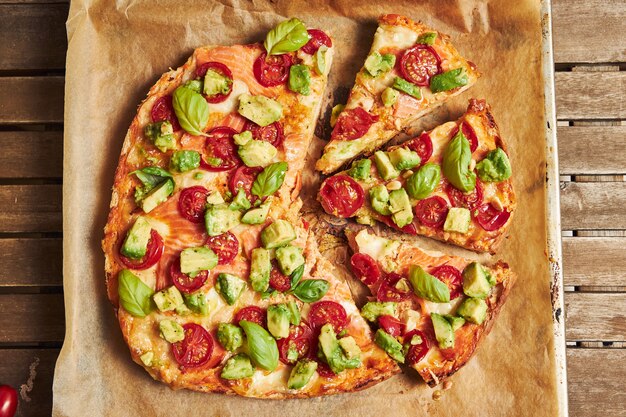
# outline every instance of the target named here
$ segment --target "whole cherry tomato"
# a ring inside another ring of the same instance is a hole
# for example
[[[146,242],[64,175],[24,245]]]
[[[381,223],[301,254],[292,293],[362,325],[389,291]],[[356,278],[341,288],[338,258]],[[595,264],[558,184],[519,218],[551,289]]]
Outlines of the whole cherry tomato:
[[[0,385],[0,417],[13,417],[16,413],[18,402],[18,398],[17,391],[9,385]]]

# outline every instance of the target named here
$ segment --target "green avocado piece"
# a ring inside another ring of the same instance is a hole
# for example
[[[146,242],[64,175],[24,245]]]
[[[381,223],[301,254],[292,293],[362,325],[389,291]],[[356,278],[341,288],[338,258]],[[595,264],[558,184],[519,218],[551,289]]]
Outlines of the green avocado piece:
[[[146,218],[140,215],[128,232],[126,237],[122,245],[120,252],[125,256],[132,259],[140,259],[145,256],[151,235],[152,227]]]
[[[159,322],[159,326],[161,337],[170,343],[175,343],[184,340],[185,337],[184,330],[181,325],[172,320],[166,319]]]
[[[397,90],[396,90],[392,88],[388,87],[384,89],[381,95],[381,99],[385,107],[389,107],[393,106],[396,102],[400,94]]]
[[[435,32],[426,32],[418,37],[416,43],[419,44],[433,45],[437,37],[437,33]]]
[[[302,249],[291,245],[287,245],[276,249],[276,259],[280,268],[282,273],[286,275],[290,275],[299,267],[305,263],[305,260],[302,254]]]
[[[410,169],[420,165],[421,159],[417,153],[407,148],[399,147],[387,153],[392,164],[400,171]]]
[[[277,339],[285,338],[289,336],[289,330],[291,314],[289,308],[284,304],[276,304],[268,307],[267,312],[267,324],[269,332]]]
[[[365,180],[370,177],[371,161],[370,159],[364,159],[353,162],[351,167],[348,171],[347,174],[351,177],[357,180]]]
[[[289,74],[288,85],[290,90],[297,93],[304,95],[310,95],[310,87],[311,75],[309,67],[305,65],[301,64],[297,64],[291,66],[289,70]]]
[[[347,359],[360,358],[361,350],[355,340],[352,336],[346,336],[338,340],[339,345]]]
[[[465,323],[466,321],[464,318],[450,315],[443,315],[444,318],[449,322],[451,326],[453,331],[455,331],[462,327]]]
[[[382,215],[390,215],[391,213],[389,205],[389,193],[387,189],[384,184],[380,184],[373,187],[369,189],[370,203],[373,209],[378,213]]]
[[[207,197],[206,201],[208,205],[216,205],[223,204],[226,202],[225,201],[222,195],[219,191],[211,191]]]
[[[448,349],[454,347],[455,340],[454,339],[454,332],[452,327],[448,320],[441,315],[437,313],[431,313],[431,319],[432,321],[436,339],[438,342],[440,348],[444,349]]]
[[[194,79],[188,81],[183,84],[183,86],[197,93],[201,93],[203,88],[203,81],[198,79]]]
[[[432,93],[436,93],[444,91],[448,91],[452,89],[466,85],[469,81],[465,68],[461,68],[463,67],[452,70],[433,76],[430,81],[430,88]]]
[[[476,324],[482,324],[486,317],[488,307],[485,301],[481,299],[473,298],[468,298],[463,301],[457,310],[457,315],[462,317],[469,322]]]
[[[397,316],[397,303],[393,302],[368,302],[361,308],[361,315],[367,320],[376,324],[378,317],[385,315]]]
[[[512,173],[510,162],[508,156],[500,147],[488,153],[487,156],[476,165],[476,170],[479,178],[485,182],[498,182],[506,180],[510,178]]]
[[[331,111],[330,123],[331,127],[334,127],[340,114],[345,109],[345,105],[343,104],[338,104],[334,106],[333,107]]]
[[[216,286],[217,291],[220,293],[228,305],[232,305],[236,303],[237,300],[245,288],[247,284],[242,279],[235,275],[226,273],[220,273],[218,276]]]
[[[149,138],[152,142],[161,152],[165,152],[171,149],[176,149],[176,140],[173,134],[173,125],[168,121],[160,121],[147,125],[144,129],[144,135]]]
[[[220,94],[225,94],[229,92],[233,81],[214,70],[208,69],[206,73],[204,78],[203,93],[208,96],[214,96]]]
[[[220,375],[221,378],[229,380],[234,380],[252,377],[254,374],[254,369],[251,363],[250,359],[247,355],[243,353],[239,353],[229,359],[224,366]]]
[[[240,133],[236,134],[233,135],[233,140],[237,146],[243,146],[252,140],[253,140],[253,136],[251,131],[247,130]]]
[[[270,164],[277,154],[277,150],[270,142],[259,140],[250,140],[244,145],[238,147],[238,154],[246,166],[251,167],[265,167]]]
[[[217,337],[220,344],[228,351],[232,352],[236,350],[243,345],[243,332],[241,328],[233,324],[229,323],[220,323],[218,327],[217,333]]]
[[[389,71],[394,67],[396,60],[396,56],[392,54],[387,54],[381,55],[377,50],[368,56],[364,64],[364,68],[371,76],[376,77]]]
[[[463,291],[467,296],[475,298],[484,299],[488,296],[491,289],[491,284],[487,278],[487,274],[482,265],[476,262],[471,262],[463,271]]]
[[[169,179],[158,185],[147,194],[143,199],[138,202],[138,205],[142,208],[145,213],[149,213],[160,204],[166,201],[169,196],[173,193],[174,189],[174,180]]]
[[[334,373],[338,374],[346,369],[350,369],[357,368],[361,366],[360,358],[348,359],[344,354],[339,344],[335,333],[331,324],[327,323],[322,328],[319,337],[319,344],[321,349],[321,353],[329,366]]]
[[[300,389],[307,385],[313,375],[317,369],[318,363],[315,361],[307,359],[302,360],[298,361],[294,367],[291,371],[289,379],[287,385],[288,389]]]
[[[241,222],[245,224],[259,224],[264,223],[268,215],[271,204],[270,198],[269,198],[258,207],[249,210],[241,217]]]
[[[216,236],[226,232],[235,227],[240,223],[241,216],[241,212],[237,210],[230,210],[226,204],[219,204],[215,205],[210,205],[205,212],[205,226],[209,236]]]
[[[417,99],[421,99],[421,92],[420,88],[416,85],[404,79],[399,77],[395,77],[394,82],[392,86],[393,88]]]
[[[385,152],[381,151],[377,151],[374,155],[374,161],[377,168],[379,174],[385,181],[393,179],[399,177],[400,173],[391,162],[388,156]]]
[[[290,314],[290,323],[296,326],[300,325],[301,319],[301,315],[298,306],[296,302],[292,300],[287,303],[287,306],[289,310]]]
[[[247,197],[246,192],[241,188],[239,188],[237,193],[230,204],[229,207],[230,210],[246,210],[250,208],[251,204]]]
[[[239,105],[238,110],[239,114],[247,119],[252,121],[261,126],[266,126],[279,120],[282,116],[282,107],[280,103],[270,98],[260,95],[252,96],[248,94],[241,94],[239,97]]]
[[[205,246],[199,246],[201,247],[187,248],[182,251],[180,255],[180,269],[183,274],[194,275],[204,270],[210,270],[216,267],[219,259],[216,254],[209,248]]]
[[[448,212],[443,228],[447,232],[456,232],[464,234],[469,231],[469,226],[471,222],[471,215],[470,211],[466,208],[460,207],[451,207]]]
[[[140,356],[140,359],[145,366],[153,366],[154,352],[151,351],[147,351]]]
[[[173,152],[170,161],[170,169],[173,171],[177,171],[182,173],[198,168],[200,163],[200,156],[199,152],[192,150],[179,150]]]
[[[296,239],[296,233],[291,223],[285,220],[277,220],[272,223],[263,229],[261,233],[261,240],[264,248],[271,249],[283,246]]]
[[[171,311],[175,310],[184,304],[183,298],[179,290],[175,286],[171,286],[156,293],[153,295],[153,299],[158,309],[162,312]]]
[[[205,316],[210,313],[210,308],[209,301],[207,297],[207,294],[201,291],[197,291],[191,294],[185,294],[183,295],[186,306],[193,312],[200,315]]]
[[[375,335],[375,339],[374,340],[377,345],[387,353],[390,357],[398,362],[403,363],[405,362],[405,358],[403,354],[403,349],[402,345],[398,340],[381,329],[378,329]]]
[[[391,191],[389,198],[389,203],[392,219],[392,220],[397,226],[401,228],[413,222],[413,211],[406,189],[402,188],[400,189]]]
[[[264,292],[268,290],[271,267],[270,251],[263,248],[256,248],[251,251],[251,262],[249,279],[253,289],[258,292]]]

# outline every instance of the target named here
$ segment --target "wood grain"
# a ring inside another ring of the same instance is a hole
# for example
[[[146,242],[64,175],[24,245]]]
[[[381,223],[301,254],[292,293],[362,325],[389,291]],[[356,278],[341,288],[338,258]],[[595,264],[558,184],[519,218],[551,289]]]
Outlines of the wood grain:
[[[565,306],[565,314],[566,340],[571,341],[626,341],[626,309],[626,293],[579,293],[566,293],[564,298]]]
[[[52,132],[38,131],[20,131],[18,132],[0,132],[0,169],[0,178],[58,178],[62,177],[63,153],[63,132],[59,131]]]
[[[64,24],[68,13],[68,4],[51,4],[44,7],[40,5],[15,5],[1,4],[0,9],[0,15],[3,19],[0,29],[0,70],[64,69],[65,65],[65,53],[67,46],[66,33]]]
[[[562,239],[563,245],[563,265],[564,285],[569,286],[626,286],[626,257],[624,252],[626,248],[626,238],[622,237],[565,237]]]
[[[561,203],[562,229],[567,230],[590,229],[626,229],[626,182],[591,182],[583,183],[567,182],[561,185]]]
[[[559,170],[561,175],[586,174],[593,175],[626,173],[626,126],[558,126],[557,131],[559,155]]]
[[[0,287],[21,286],[57,286],[62,285],[62,242],[61,238],[45,239],[30,239],[20,238],[18,239],[0,239],[0,283]]]
[[[13,344],[43,342],[62,342],[64,335],[64,307],[62,294],[22,294],[20,295],[0,295],[0,343]]]
[[[2,185],[0,189],[0,232],[60,232],[62,228],[61,201],[61,185]]]
[[[626,91],[626,72],[557,72],[555,75],[557,119],[562,120],[589,119],[621,119],[626,118],[626,105],[623,99],[624,91]]]
[[[51,76],[47,77],[0,77],[0,123],[9,124],[36,123],[59,123],[63,121],[64,76]]]

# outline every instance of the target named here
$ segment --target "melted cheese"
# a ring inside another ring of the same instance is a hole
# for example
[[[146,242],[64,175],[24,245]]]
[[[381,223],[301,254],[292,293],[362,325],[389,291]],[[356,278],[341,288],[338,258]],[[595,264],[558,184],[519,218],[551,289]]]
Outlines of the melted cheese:
[[[437,313],[443,315],[450,314],[454,314],[454,313],[462,301],[463,297],[457,297],[457,298],[448,303],[436,303],[424,300],[424,304],[426,311],[429,315],[432,313]]]
[[[226,100],[220,103],[209,103],[209,108],[211,113],[219,113],[228,114],[232,112],[236,112],[238,108],[239,100],[239,96],[242,94],[249,94],[249,90],[247,84],[239,80],[234,80],[233,85],[232,91]]]
[[[407,48],[415,44],[419,35],[412,30],[403,26],[391,26],[385,25],[378,28],[375,34],[371,51],[377,51],[386,46],[392,46],[401,49]]]
[[[364,229],[355,236],[355,240],[358,246],[358,252],[366,254],[377,260],[388,256],[394,258],[397,253],[400,243],[368,233],[368,231]]]

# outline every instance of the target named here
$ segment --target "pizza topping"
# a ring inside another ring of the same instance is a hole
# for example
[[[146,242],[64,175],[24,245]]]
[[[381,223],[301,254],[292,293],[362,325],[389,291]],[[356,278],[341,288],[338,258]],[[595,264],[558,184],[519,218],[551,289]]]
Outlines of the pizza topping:
[[[289,72],[289,77],[288,86],[291,91],[304,95],[310,95],[310,88],[311,76],[309,67],[305,65],[301,64],[291,65]]]
[[[475,210],[473,214],[476,220],[483,229],[489,231],[493,231],[498,229],[505,225],[509,218],[511,213],[505,210],[499,210],[490,203],[486,203]]]
[[[217,281],[215,287],[218,292],[226,302],[229,305],[234,305],[246,287],[246,282],[237,276],[232,274],[226,273],[220,273],[217,278]]]
[[[184,303],[183,297],[181,293],[176,286],[170,286],[160,291],[155,293],[152,298],[159,311],[164,312],[172,311],[176,310],[177,313],[181,314],[188,311]]]
[[[262,127],[255,123],[251,121],[246,121],[244,126],[243,131],[250,131],[254,139],[268,142],[276,148],[279,148],[282,144],[284,140],[284,134],[283,127],[281,122],[277,121],[273,123]]]
[[[405,79],[399,77],[395,77],[392,87],[394,89],[404,93],[418,100],[422,97],[420,88],[414,84],[405,80]]]
[[[264,46],[268,54],[272,55],[279,54],[284,54],[288,52],[294,52],[303,47],[308,43],[311,37],[303,22],[296,18],[293,18],[280,23],[275,27],[269,31],[264,42]]]
[[[202,270],[193,275],[193,277],[189,274],[182,273],[180,265],[180,257],[178,257],[170,265],[169,273],[173,283],[177,289],[184,293],[191,293],[202,287],[208,278],[208,270]]]
[[[282,273],[275,263],[272,263],[272,268],[270,272],[269,285],[275,290],[281,292],[285,292],[291,290],[291,277]]]
[[[330,122],[330,126],[333,127],[335,126],[338,119],[341,114],[344,110],[346,105],[342,104],[336,104],[336,105],[332,107],[331,111]]]
[[[436,278],[447,286],[449,290],[449,300],[454,300],[462,294],[463,280],[461,272],[456,268],[450,265],[442,265],[431,271],[431,275]]]
[[[292,365],[302,358],[313,358],[314,342],[315,342],[313,332],[306,322],[303,321],[300,325],[292,327],[291,328],[288,336],[277,341],[279,352],[281,362],[282,362],[288,365]]]
[[[487,182],[498,182],[506,180],[510,178],[512,173],[510,162],[506,153],[501,148],[497,148],[489,152],[485,158],[476,165],[476,170],[480,179]]]
[[[155,265],[159,261],[164,250],[164,244],[162,238],[156,230],[152,229],[150,231],[150,236],[146,248],[145,253],[142,257],[134,259],[126,256],[120,252],[120,259],[123,264],[130,269],[141,270],[147,269]]]
[[[375,115],[372,115],[361,107],[357,107],[348,110],[344,110],[338,118],[331,135],[331,140],[354,140],[360,138],[366,134],[374,122],[378,121],[379,117]]]
[[[381,94],[381,99],[385,107],[392,107],[397,101],[400,94],[399,91],[389,87],[386,87]]]
[[[423,225],[435,228],[441,227],[445,221],[449,209],[448,204],[441,196],[433,196],[418,202],[415,208],[415,212],[416,216]]]
[[[327,363],[322,361],[321,359],[316,359],[317,365],[318,363],[317,371],[318,375],[323,378],[328,379],[334,378],[336,375],[331,369]]]
[[[441,171],[439,165],[431,163],[429,163],[422,166],[408,178],[405,185],[407,191],[411,198],[420,200],[424,199],[434,192],[434,191],[439,184],[441,177]]]
[[[241,212],[238,210],[231,210],[228,205],[221,203],[223,204],[212,205],[208,205],[205,214],[205,228],[208,235],[212,237],[215,236],[220,235],[227,232],[240,224],[241,218]]]
[[[227,380],[235,380],[252,377],[254,374],[254,367],[253,367],[249,356],[243,353],[240,353],[228,359],[221,371],[220,377]]]
[[[437,303],[448,303],[451,298],[451,290],[447,283],[430,274],[426,273],[419,265],[411,265],[409,272],[409,280],[412,286],[414,292],[417,296],[429,301]],[[456,291],[460,291],[461,280],[460,279],[460,273],[458,282],[454,280],[454,275],[444,269],[441,273],[443,278],[450,282],[450,287],[454,289],[456,296],[460,295]]]
[[[232,92],[233,78],[232,72],[230,70],[227,66],[219,62],[207,62],[199,66],[196,70],[196,74],[200,77],[204,77],[203,87],[203,91],[206,100],[210,103],[219,103],[225,101]]]
[[[254,322],[244,320],[239,322],[244,331],[246,336],[248,349],[250,357],[253,363],[258,367],[268,371],[274,371],[278,365],[279,355],[276,340],[261,326]]]
[[[193,368],[201,366],[207,363],[211,357],[213,351],[214,345],[213,339],[207,330],[199,324],[191,323],[187,323],[182,326],[184,330],[184,338],[182,341],[172,344],[171,349],[175,360],[180,364],[182,369]]]
[[[300,389],[306,386],[314,374],[318,367],[318,363],[312,360],[303,360],[298,362],[294,368],[291,371],[287,384],[288,389]]]
[[[311,39],[300,49],[304,52],[310,55],[313,55],[323,45],[329,48],[332,47],[332,42],[330,38],[326,33],[321,30],[317,29],[310,29],[307,31]]]
[[[135,188],[134,198],[136,202],[147,214],[168,198],[173,193],[175,185],[172,175],[167,171],[159,167],[154,166],[150,166],[132,172],[128,175],[135,175],[142,185]]]
[[[459,131],[448,144],[443,153],[442,160],[442,170],[445,176],[452,185],[463,192],[468,192],[473,191],[476,185],[476,174],[470,169],[471,157],[470,143],[463,133]]]
[[[239,242],[236,236],[230,232],[227,232],[219,235],[208,237],[205,243],[218,257],[218,265],[223,265],[228,264],[236,257],[239,252]]]
[[[257,176],[251,187],[251,193],[256,196],[263,198],[272,195],[279,190],[283,183],[288,169],[288,164],[285,162],[277,162],[267,166]]]
[[[385,224],[390,227],[394,229],[410,235],[417,235],[417,229],[413,223],[409,224],[401,228],[396,225],[390,216],[381,216],[377,218],[377,219]]]
[[[378,318],[378,323],[381,329],[382,329],[388,334],[394,337],[400,337],[404,332],[405,326],[400,320],[395,317],[391,315],[383,315]]]
[[[391,316],[395,317],[397,314],[397,302],[376,302],[370,301],[363,306],[361,310],[361,315],[367,320],[375,324],[380,316]]]
[[[270,282],[270,277],[272,266],[270,258],[270,251],[263,248],[256,248],[251,251],[250,260],[250,269],[249,280],[253,289],[254,290],[262,293],[268,290]]]
[[[253,71],[256,79],[263,87],[273,87],[284,84],[287,80],[289,75],[289,69],[293,63],[293,59],[290,54],[278,55],[273,55],[269,56],[265,53],[263,53],[254,61]]]
[[[221,323],[218,325],[217,336],[218,342],[228,351],[232,352],[236,350],[242,346],[244,341],[243,336],[243,332],[240,327],[230,323]]]
[[[185,274],[195,275],[201,271],[214,269],[217,264],[218,259],[216,254],[210,249],[204,246],[194,247],[184,249],[180,255],[180,268],[182,273]]]
[[[430,88],[433,93],[447,91],[463,86],[467,85],[469,81],[467,73],[465,68],[458,68],[433,76],[430,80]]]
[[[407,193],[404,188],[399,188],[401,189],[391,191],[389,195],[389,205],[391,213],[391,220],[400,228],[404,227],[412,223],[414,217],[413,214],[413,210]]]
[[[258,199],[258,197],[253,195],[251,191],[257,176],[263,169],[260,167],[253,167],[242,166],[233,172],[230,178],[229,185],[230,192],[234,195],[238,194],[239,190],[243,190],[250,203],[254,204]]]
[[[360,349],[350,336],[348,340],[352,339],[352,343],[346,341],[342,342],[337,340],[337,336],[333,329],[333,325],[329,323],[322,325],[319,336],[319,345],[320,349],[319,353],[326,361],[333,373],[338,374],[346,369],[351,369],[361,367],[360,354]]]
[[[400,175],[400,171],[396,169],[394,165],[391,161],[388,154],[383,151],[377,151],[374,155],[374,160],[378,173],[383,180],[387,181],[396,178]]]
[[[120,253],[124,256],[131,259],[140,259],[146,255],[149,241],[150,241],[152,228],[148,220],[144,216],[139,216],[129,230],[123,243],[120,249]]]
[[[176,116],[182,128],[187,132],[193,135],[203,135],[203,132],[208,122],[210,110],[206,99],[199,93],[191,89],[184,86],[180,86],[174,91],[172,103]]]
[[[165,340],[170,343],[174,343],[182,341],[185,337],[184,330],[182,326],[173,320],[166,319],[160,321],[159,324],[160,336]]]
[[[237,154],[237,149],[232,136],[238,133],[230,127],[216,127],[209,132],[206,140],[203,154],[199,165],[204,169],[211,171],[227,171],[239,166],[241,162]]]
[[[208,190],[201,186],[194,186],[183,189],[180,194],[178,202],[178,210],[182,217],[194,223],[202,223],[206,206],[206,201],[209,194]]]
[[[417,152],[421,160],[421,164],[424,164],[431,158],[433,151],[432,141],[428,133],[423,133],[417,138],[415,138],[407,142],[405,145],[416,152]]]
[[[308,317],[308,321],[314,329],[319,329],[325,324],[330,323],[335,333],[340,333],[349,323],[349,319],[343,306],[337,302],[325,300],[317,302],[311,305]]]
[[[476,262],[472,262],[464,269],[462,274],[463,280],[463,293],[470,297],[485,299],[489,294],[492,286],[490,274],[485,269],[482,265]]]
[[[277,248],[283,246],[297,238],[296,233],[291,223],[285,220],[279,219],[264,228],[261,234],[261,240],[264,248],[269,249]]]
[[[444,232],[455,232],[465,234],[469,231],[469,227],[471,222],[471,215],[469,210],[465,208],[459,207],[453,207],[449,209],[443,228]]]
[[[270,333],[277,339],[285,338],[289,336],[290,330],[291,313],[286,304],[276,304],[274,305],[270,305],[267,310],[267,326]]]
[[[364,192],[362,187],[355,181],[347,175],[335,175],[325,180],[322,185],[319,192],[322,206],[327,213],[344,218],[351,217],[364,204]]]
[[[381,277],[381,272],[375,260],[367,254],[359,253],[355,253],[351,258],[350,262],[352,271],[365,285],[374,285]]]
[[[390,302],[388,301],[397,302],[409,299],[411,295],[411,289],[406,279],[397,273],[392,272],[383,278],[377,293],[377,298],[379,301]]]
[[[318,75],[324,75],[326,72],[327,67],[326,60],[326,54],[329,48],[325,46],[321,46],[315,54],[315,65],[314,69]]]
[[[181,127],[176,116],[172,103],[173,99],[171,95],[167,95],[161,97],[155,101],[151,109],[150,115],[152,122],[168,121],[171,125],[174,131],[179,131]]]
[[[395,66],[396,56],[392,54],[386,54],[382,55],[377,50],[369,55],[365,61],[364,66],[365,70],[373,77],[376,77],[389,71]]]
[[[469,141],[470,147],[470,152],[473,153],[478,147],[478,138],[474,130],[470,124],[464,121],[460,125],[461,131],[465,138]],[[455,137],[459,131],[459,126],[457,125],[452,131],[450,135],[451,139]]]
[[[128,270],[123,269],[118,275],[118,291],[120,304],[127,312],[136,317],[144,317],[150,313],[152,309],[151,299],[153,292],[151,288],[141,281],[141,279]]]
[[[400,71],[404,79],[418,86],[428,86],[431,78],[441,72],[441,60],[438,54],[431,46],[420,44],[407,49],[403,54],[400,60]]]
[[[452,206],[466,208],[470,210],[474,210],[482,204],[483,198],[483,190],[480,181],[476,181],[476,187],[472,191],[464,193],[456,188],[451,184],[446,185],[446,192]]]
[[[470,297],[464,300],[459,306],[457,310],[457,315],[458,315],[466,320],[471,323],[477,324],[479,325],[483,323],[487,316],[488,307],[486,302],[484,300]]]
[[[419,36],[416,42],[416,43],[421,44],[429,45],[433,45],[437,37],[437,33],[435,32],[426,32]]]
[[[266,316],[266,311],[257,306],[249,306],[239,310],[236,314],[234,319],[234,323],[238,324],[243,321],[253,322],[263,327],[267,327]]]
[[[277,154],[277,150],[271,143],[264,141],[251,139],[243,145],[240,145],[238,149],[238,155],[246,166],[251,167],[264,167],[270,164]]]
[[[304,256],[302,254],[302,249],[298,247],[290,245],[286,245],[281,247],[277,248],[275,253],[278,264],[283,274],[290,275],[297,269],[301,266],[303,266],[305,262]]]
[[[353,162],[351,167],[348,171],[347,174],[351,177],[357,180],[366,180],[370,178],[371,164],[371,159],[364,159]]]
[[[145,126],[144,131],[144,135],[162,152],[172,149],[176,149],[176,140],[174,136],[174,131],[172,125],[169,121],[165,120],[165,121],[156,122]]]
[[[170,162],[170,168],[171,170],[183,173],[198,168],[200,165],[200,156],[199,152],[192,150],[182,150],[178,151],[174,151],[171,157]]]
[[[404,346],[407,351],[406,356],[406,360],[409,365],[415,365],[426,356],[430,348],[428,339],[422,331],[416,329],[409,332],[404,335]]]
[[[406,147],[396,147],[396,148],[388,152],[387,153],[390,161],[394,166],[397,170],[402,171],[411,169],[420,165],[421,159],[418,154],[414,151]]]
[[[382,328],[377,330],[374,340],[376,344],[388,354],[392,358],[398,362],[403,363],[406,361],[402,352],[402,344],[394,337],[386,332]]]

